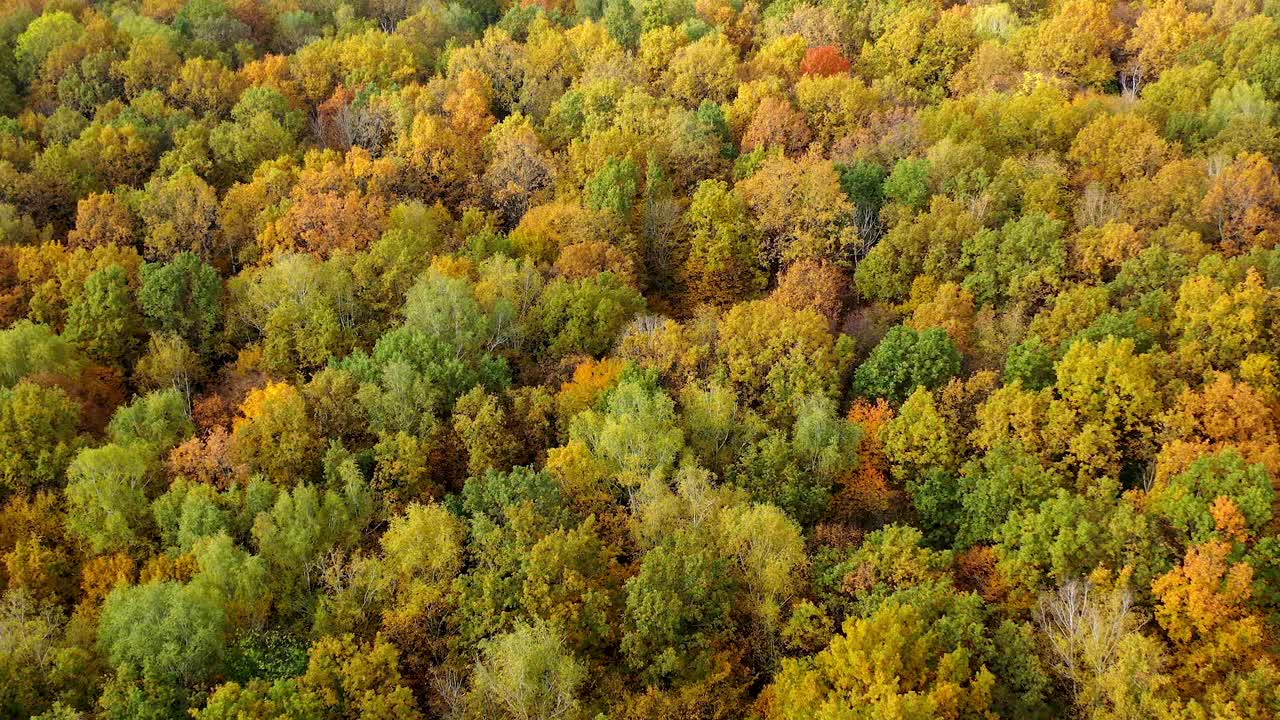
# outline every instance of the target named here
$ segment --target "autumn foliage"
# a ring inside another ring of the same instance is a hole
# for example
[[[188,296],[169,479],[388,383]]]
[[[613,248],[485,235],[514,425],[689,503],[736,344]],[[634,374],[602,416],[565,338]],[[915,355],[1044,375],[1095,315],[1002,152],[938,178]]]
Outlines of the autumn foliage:
[[[956,3],[937,0],[387,0],[265,3],[252,0],[17,0],[0,4],[0,719],[409,720],[1270,720],[1280,715],[1280,9],[1275,0],[1077,0]]]
[[[800,67],[802,73],[806,75],[828,76],[841,74],[849,71],[851,64],[841,53],[840,49],[833,45],[821,45],[807,49]]]

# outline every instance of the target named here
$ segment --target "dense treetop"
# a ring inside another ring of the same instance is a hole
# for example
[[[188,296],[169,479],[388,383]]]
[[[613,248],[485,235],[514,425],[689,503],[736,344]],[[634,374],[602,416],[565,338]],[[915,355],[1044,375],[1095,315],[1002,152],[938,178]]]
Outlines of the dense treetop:
[[[0,7],[0,718],[118,719],[919,720],[947,719],[1266,720],[1280,716],[1280,176],[1280,3],[1275,0],[1019,0],[954,4],[933,0],[15,0]]]

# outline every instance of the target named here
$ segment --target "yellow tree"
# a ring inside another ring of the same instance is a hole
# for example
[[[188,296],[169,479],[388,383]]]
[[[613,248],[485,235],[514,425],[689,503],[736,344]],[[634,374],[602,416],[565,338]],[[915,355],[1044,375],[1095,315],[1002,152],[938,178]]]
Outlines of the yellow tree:
[[[1060,76],[1082,85],[1100,86],[1113,78],[1115,73],[1111,58],[1113,52],[1119,48],[1124,39],[1125,29],[1113,16],[1113,4],[1105,0],[1069,0],[1058,5],[1056,12],[1025,37],[1025,53],[1028,65],[1032,69]]]
[[[92,248],[97,246],[113,244],[123,246],[129,246],[134,244],[137,227],[137,221],[128,204],[121,196],[113,193],[94,193],[78,201],[75,228],[67,235],[67,244],[72,247]]]
[[[1205,39],[1211,32],[1208,16],[1202,13],[1190,11],[1182,0],[1165,0],[1148,7],[1138,18],[1132,34],[1126,44],[1126,50],[1136,55],[1133,61],[1135,70],[1141,77],[1153,79],[1178,62],[1181,56],[1189,47]]]
[[[1229,447],[1236,449],[1249,464],[1262,463],[1272,475],[1280,475],[1280,417],[1277,413],[1276,398],[1244,382],[1237,381],[1225,373],[1213,373],[1213,379],[1197,389],[1185,389],[1171,409],[1161,417],[1166,438],[1157,459],[1156,474],[1157,482],[1182,472],[1198,457]]]
[[[689,253],[683,269],[683,277],[692,302],[725,305],[745,299],[763,289],[767,279],[761,260],[761,241],[760,234],[742,197],[721,180],[705,180],[698,186],[685,217],[689,233]]]
[[[293,385],[282,382],[270,384],[249,393],[241,407],[241,415],[235,419],[231,439],[233,455],[240,462],[282,484],[293,485],[308,479],[314,469],[318,450],[318,434],[307,414],[303,397]]]
[[[740,303],[727,312],[720,326],[720,341],[716,349],[727,372],[729,380],[742,397],[760,403],[769,414],[786,417],[793,411],[792,403],[799,398],[811,394],[830,395],[848,358],[849,347],[843,342],[837,342],[828,329],[826,320],[811,310],[795,311],[771,300]]]
[[[781,156],[770,157],[751,177],[739,183],[736,188],[755,214],[757,225],[764,231],[765,239],[762,256],[769,262],[787,264],[805,258],[844,264],[859,240],[854,218],[855,207],[843,190],[833,165],[815,152],[794,160]]]
[[[942,283],[928,296],[916,306],[906,325],[921,332],[934,326],[943,329],[961,352],[967,354],[972,350],[974,338],[975,305],[972,293],[954,283]]]
[[[672,96],[689,107],[696,107],[704,101],[723,102],[731,97],[738,84],[738,65],[737,50],[721,33],[710,33],[699,40],[681,48],[674,53],[663,79]]]
[[[1090,226],[1083,229],[1069,240],[1070,260],[1076,270],[1088,277],[1112,278],[1123,263],[1139,254],[1147,245],[1146,238],[1130,224],[1111,221],[1102,226]]]
[[[464,197],[468,181],[479,174],[483,157],[479,147],[470,142],[438,115],[420,114],[413,119],[411,126],[395,145],[395,155],[402,159],[403,183],[406,188],[430,201],[440,200],[451,206],[459,203]]]
[[[765,695],[766,716],[772,720],[835,720],[857,716],[906,720],[924,720],[989,716],[996,678],[984,667],[974,667],[971,650],[948,640],[927,614],[911,604],[888,603],[868,617],[847,619],[842,634],[835,636],[829,647],[810,659],[784,661],[775,681]]]
[[[188,60],[182,65],[168,90],[170,97],[195,111],[200,116],[223,117],[230,111],[244,87],[242,78],[216,59],[195,57]]]
[[[971,438],[981,448],[990,449],[1007,440],[1016,441],[1048,467],[1057,468],[1078,479],[1084,489],[1102,477],[1118,477],[1127,461],[1150,458],[1154,453],[1155,420],[1163,407],[1153,357],[1135,352],[1133,340],[1109,338],[1098,343],[1076,341],[1058,364],[1056,384],[1035,392],[1023,388],[1020,380],[995,392],[977,409],[978,425]]]
[[[1124,182],[1151,175],[1170,158],[1170,150],[1166,142],[1149,121],[1135,114],[1101,114],[1081,130],[1072,145],[1068,156],[1077,164],[1079,181],[1083,184],[1098,182],[1111,189],[1119,188]]]
[[[1177,341],[1177,352],[1185,367],[1196,374],[1209,370],[1235,371],[1251,353],[1267,353],[1275,334],[1278,297],[1276,291],[1268,289],[1256,269],[1250,268],[1242,281],[1232,286],[1206,275],[1193,275],[1184,280],[1179,290],[1171,330]]]
[[[943,96],[952,77],[967,61],[977,45],[977,38],[968,8],[963,6],[953,7],[939,13],[934,5],[910,5],[886,18],[884,31],[876,41],[863,46],[860,63],[867,73],[876,78],[876,86],[885,88],[887,93],[902,95],[914,99],[932,100]]]
[[[1181,565],[1153,581],[1152,590],[1158,600],[1155,612],[1156,620],[1172,642],[1179,661],[1175,669],[1175,677],[1179,687],[1185,694],[1195,695],[1239,672],[1248,672],[1256,664],[1269,662],[1268,641],[1263,620],[1251,607],[1255,571],[1248,563],[1230,561],[1231,545],[1224,541],[1213,541],[1188,549]]]
[[[937,409],[932,392],[922,387],[914,392],[902,406],[897,416],[885,424],[881,433],[885,455],[889,459],[896,477],[909,480],[920,477],[932,469],[953,470],[959,458],[945,419]]]

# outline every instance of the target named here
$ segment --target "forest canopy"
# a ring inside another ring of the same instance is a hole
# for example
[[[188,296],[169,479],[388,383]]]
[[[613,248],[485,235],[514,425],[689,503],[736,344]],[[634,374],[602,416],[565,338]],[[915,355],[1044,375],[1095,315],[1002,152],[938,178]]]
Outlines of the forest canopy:
[[[1280,717],[1280,115],[1280,2],[1273,0],[298,0],[13,0],[0,7],[0,718],[76,719],[949,720],[1267,720]]]

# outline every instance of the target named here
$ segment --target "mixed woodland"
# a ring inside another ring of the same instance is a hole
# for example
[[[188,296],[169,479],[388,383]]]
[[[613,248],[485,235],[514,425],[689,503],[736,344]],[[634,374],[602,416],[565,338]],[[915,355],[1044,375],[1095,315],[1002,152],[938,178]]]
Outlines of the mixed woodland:
[[[8,0],[0,4],[0,718],[78,719],[947,720],[1272,720],[1280,715],[1280,0]]]

